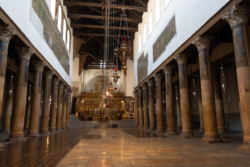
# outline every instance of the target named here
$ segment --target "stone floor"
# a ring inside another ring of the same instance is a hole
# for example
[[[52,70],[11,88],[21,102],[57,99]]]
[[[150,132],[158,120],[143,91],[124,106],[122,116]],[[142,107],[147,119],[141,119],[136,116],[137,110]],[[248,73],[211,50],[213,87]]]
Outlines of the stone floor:
[[[184,139],[177,136],[166,137],[160,134],[156,134],[148,131],[144,131],[137,129],[120,129],[112,128],[110,129],[72,129],[54,135],[46,136],[42,136],[38,138],[29,138],[27,142],[7,143],[4,147],[0,148],[0,166],[46,166],[51,167],[55,166],[62,167],[69,167],[77,166],[82,167],[86,166],[91,167],[119,167],[140,166],[144,167],[149,166],[226,166],[250,166],[250,153],[241,151],[236,148],[243,142],[234,134],[222,137],[226,140],[226,143],[214,144],[208,144],[200,142],[200,138]],[[199,132],[198,136],[202,136]]]

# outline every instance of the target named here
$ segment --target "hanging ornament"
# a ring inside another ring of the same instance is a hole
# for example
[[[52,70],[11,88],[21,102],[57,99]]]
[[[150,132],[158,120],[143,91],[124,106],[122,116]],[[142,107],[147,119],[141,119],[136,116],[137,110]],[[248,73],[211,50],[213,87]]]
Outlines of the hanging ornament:
[[[114,71],[117,72],[117,68],[115,66]]]
[[[9,91],[9,97],[11,95],[13,91],[12,90],[13,79],[13,75],[11,75],[11,77],[9,85],[9,89],[8,93]]]
[[[28,102],[30,102],[31,98],[31,91],[32,87],[30,83],[28,93]]]
[[[109,107],[109,104],[106,104],[106,107]]]
[[[223,67],[221,67],[221,86],[224,92],[226,91],[226,82],[225,75],[223,69]]]
[[[112,85],[112,83],[109,84]]]
[[[116,90],[117,90],[117,87],[113,88]]]

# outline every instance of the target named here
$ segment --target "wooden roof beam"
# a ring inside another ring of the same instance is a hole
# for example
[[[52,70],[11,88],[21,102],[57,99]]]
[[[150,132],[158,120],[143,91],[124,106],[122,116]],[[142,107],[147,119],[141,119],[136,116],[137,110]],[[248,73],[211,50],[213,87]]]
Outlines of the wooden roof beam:
[[[71,27],[74,28],[88,28],[101,29],[105,29],[105,26],[103,25],[92,25],[78,24],[71,24]],[[109,29],[119,30],[119,29],[123,30],[127,30],[127,28],[125,27],[118,27],[110,26]],[[128,30],[131,31],[135,32],[138,31],[138,28],[136,28],[128,27]]]
[[[92,33],[74,33],[74,36],[92,36],[101,37],[105,37],[106,34],[102,34]],[[115,37],[116,38],[120,36],[118,35],[111,35],[113,34],[109,35],[109,37]],[[135,37],[131,36],[130,35],[129,39],[133,39]],[[120,37],[122,37],[121,35]]]

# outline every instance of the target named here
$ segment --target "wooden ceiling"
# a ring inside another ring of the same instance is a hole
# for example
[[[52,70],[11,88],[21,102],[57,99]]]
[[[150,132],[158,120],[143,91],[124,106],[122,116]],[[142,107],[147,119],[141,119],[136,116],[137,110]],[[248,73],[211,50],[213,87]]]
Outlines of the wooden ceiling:
[[[138,24],[142,22],[142,14],[147,11],[147,4],[148,0],[124,0],[124,6],[123,4],[123,0],[64,0],[64,5],[67,6],[68,12],[68,16],[71,20],[71,26],[73,29],[73,35],[79,39],[82,39],[83,43],[80,47],[79,55],[83,54],[88,55],[85,61],[84,65],[84,69],[91,69],[100,68],[100,63],[102,59],[103,61],[104,42],[106,32],[105,30],[109,22],[109,39],[108,44],[110,52],[109,58],[110,60],[109,64],[113,64],[113,56],[112,52],[117,43],[118,36],[120,27],[120,23],[123,5],[126,9],[128,25],[129,38],[131,49],[133,45],[134,34],[138,29]],[[121,35],[128,31],[126,28],[121,28]],[[133,59],[132,51],[129,58]],[[110,7],[110,12],[108,12],[108,2]],[[120,67],[122,66],[119,60]]]

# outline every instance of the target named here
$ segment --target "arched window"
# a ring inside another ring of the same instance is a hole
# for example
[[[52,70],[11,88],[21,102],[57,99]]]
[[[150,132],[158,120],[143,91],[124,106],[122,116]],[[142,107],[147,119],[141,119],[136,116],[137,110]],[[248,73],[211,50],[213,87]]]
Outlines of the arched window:
[[[152,32],[152,22],[153,24],[152,15],[152,11],[150,12],[149,21],[149,36]]]
[[[66,20],[64,18],[63,23],[63,32],[62,30],[63,35],[63,39],[66,44],[66,33],[67,35],[66,28]]]
[[[139,54],[141,51],[141,33],[139,36]]]
[[[58,23],[57,21],[58,30],[61,32],[62,16],[62,13],[60,5],[59,4],[58,11]]]
[[[51,6],[50,10],[53,20],[55,17],[55,12],[56,4],[56,0],[51,0],[50,8]]]
[[[165,0],[165,9],[167,7],[170,1],[171,0]]]
[[[70,33],[68,29],[67,34],[67,48],[69,51],[70,45]]]
[[[159,0],[156,0],[156,23],[159,21],[160,17],[160,4]]]
[[[146,41],[146,37],[147,39],[146,34],[146,24],[144,25],[143,36],[143,45],[145,45]]]

